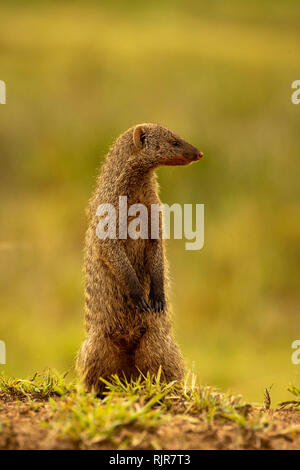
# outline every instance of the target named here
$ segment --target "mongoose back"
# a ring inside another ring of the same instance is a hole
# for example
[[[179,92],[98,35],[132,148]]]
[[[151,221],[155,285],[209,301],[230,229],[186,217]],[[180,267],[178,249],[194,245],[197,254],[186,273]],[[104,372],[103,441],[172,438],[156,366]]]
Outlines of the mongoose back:
[[[78,354],[77,368],[88,390],[94,390],[101,394],[105,386],[99,377],[109,380],[112,374],[125,375],[128,380],[136,378],[140,373],[156,375],[161,366],[162,376],[166,381],[182,381],[184,374],[184,366],[182,357],[172,335],[168,301],[166,264],[161,233],[161,217],[159,224],[159,236],[155,239],[148,238],[100,239],[95,231],[100,218],[95,214],[99,205],[108,203],[115,206],[118,220],[119,196],[126,196],[128,206],[138,203],[143,204],[151,213],[151,204],[160,204],[155,169],[162,165],[185,165],[200,159],[203,155],[199,150],[165,127],[151,123],[144,123],[130,128],[118,138],[112,146],[102,166],[95,191],[90,201],[88,211],[88,226],[85,243],[85,311],[86,337]]]

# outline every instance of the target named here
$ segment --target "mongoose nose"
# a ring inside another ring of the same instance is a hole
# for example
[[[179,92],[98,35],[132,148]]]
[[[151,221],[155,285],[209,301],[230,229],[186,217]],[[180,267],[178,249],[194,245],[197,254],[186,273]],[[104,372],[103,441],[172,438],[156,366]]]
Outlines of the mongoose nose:
[[[199,152],[196,158],[197,160],[201,159],[204,155],[203,152]]]

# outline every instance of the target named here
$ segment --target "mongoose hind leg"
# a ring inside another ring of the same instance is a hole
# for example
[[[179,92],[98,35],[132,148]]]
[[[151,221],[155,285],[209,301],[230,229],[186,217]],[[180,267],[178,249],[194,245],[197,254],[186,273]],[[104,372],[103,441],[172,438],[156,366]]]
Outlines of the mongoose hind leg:
[[[149,372],[152,376],[157,374],[161,365],[162,379],[167,382],[176,381],[181,382],[184,377],[184,363],[180,352],[175,342],[169,334],[162,333],[160,330],[152,329],[143,336],[135,354],[135,367],[145,375]]]
[[[96,391],[100,395],[105,391],[106,385],[100,380],[100,376],[106,380],[110,380],[112,375],[122,373],[122,363],[118,349],[107,337],[103,336],[100,339],[98,336],[93,338],[87,337],[80,350],[77,362],[77,370],[85,386],[88,391]]]

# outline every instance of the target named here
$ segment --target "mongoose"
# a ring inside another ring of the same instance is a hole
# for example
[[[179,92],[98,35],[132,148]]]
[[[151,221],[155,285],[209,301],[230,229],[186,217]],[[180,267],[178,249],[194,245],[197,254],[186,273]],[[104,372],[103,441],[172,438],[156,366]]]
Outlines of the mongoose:
[[[117,373],[120,377],[135,378],[141,373],[155,375],[161,366],[162,376],[167,381],[182,381],[184,374],[184,366],[182,356],[172,336],[167,291],[167,277],[160,222],[160,234],[158,239],[130,239],[100,239],[95,232],[99,219],[96,215],[97,208],[100,204],[107,203],[113,204],[118,215],[119,196],[127,196],[128,206],[137,203],[142,203],[150,210],[151,204],[159,204],[158,187],[154,170],[161,165],[186,165],[199,159],[204,155],[199,150],[165,127],[152,123],[145,123],[130,128],[119,137],[112,146],[102,166],[95,191],[90,201],[88,211],[89,222],[85,243],[85,311],[86,337],[78,354],[77,368],[88,390],[96,390],[100,395],[105,386],[98,378],[110,379],[111,375]]]

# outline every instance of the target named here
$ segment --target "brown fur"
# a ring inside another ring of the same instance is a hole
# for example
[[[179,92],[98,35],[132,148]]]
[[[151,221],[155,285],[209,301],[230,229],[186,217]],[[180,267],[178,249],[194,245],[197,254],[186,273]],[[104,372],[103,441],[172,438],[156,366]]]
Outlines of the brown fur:
[[[160,365],[165,381],[180,380],[184,377],[184,367],[181,355],[171,333],[169,307],[166,295],[167,285],[167,278],[162,240],[143,239],[133,240],[129,238],[122,240],[99,239],[96,234],[96,228],[99,218],[95,215],[98,204],[111,203],[118,209],[119,196],[128,196],[128,206],[135,203],[143,203],[150,210],[151,204],[161,203],[158,197],[158,187],[154,171],[160,165],[183,165],[199,159],[202,155],[197,149],[163,126],[147,123],[130,128],[118,138],[111,148],[102,167],[98,180],[96,190],[89,204],[89,224],[86,236],[85,249],[85,306],[86,336],[78,355],[77,368],[83,379],[88,390],[102,391],[103,385],[99,380],[100,376],[107,379],[113,374],[125,375],[128,379],[137,377],[139,372],[157,374]]]

